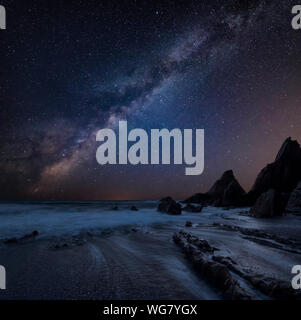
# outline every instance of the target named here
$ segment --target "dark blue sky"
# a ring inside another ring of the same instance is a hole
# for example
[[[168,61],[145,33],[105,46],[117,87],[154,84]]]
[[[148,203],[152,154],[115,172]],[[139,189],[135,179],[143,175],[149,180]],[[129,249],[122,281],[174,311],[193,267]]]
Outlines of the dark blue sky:
[[[9,1],[1,0],[7,11],[7,30],[1,32],[0,141],[1,199],[156,199],[168,194],[176,198],[183,198],[197,192],[207,191],[213,182],[227,169],[232,169],[245,189],[249,189],[260,169],[273,160],[284,139],[289,136],[301,141],[301,32],[291,29],[291,8],[295,3],[291,1],[128,1]],[[98,144],[95,140],[95,132],[102,128],[115,126],[120,119],[128,121],[130,128],[200,128],[205,129],[205,170],[202,176],[184,176],[184,166],[98,166],[95,155]]]

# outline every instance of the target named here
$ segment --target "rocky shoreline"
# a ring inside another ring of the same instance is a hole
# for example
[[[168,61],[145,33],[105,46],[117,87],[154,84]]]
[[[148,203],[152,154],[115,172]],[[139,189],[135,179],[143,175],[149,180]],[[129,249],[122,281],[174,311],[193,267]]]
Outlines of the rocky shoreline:
[[[269,277],[263,274],[252,272],[248,269],[242,268],[237,261],[233,260],[232,256],[225,256],[219,253],[220,249],[209,244],[207,240],[198,237],[183,231],[174,234],[173,239],[176,244],[180,246],[201,276],[205,277],[224,293],[225,297],[229,299],[242,300],[258,299],[258,295],[254,295],[252,291],[247,289],[240,284],[242,280],[247,281],[250,286],[259,291],[264,295],[270,298],[277,299],[301,299],[301,293],[291,288],[291,284],[286,281],[280,280],[276,278]],[[297,253],[301,254],[301,251]]]
[[[197,204],[202,207],[208,205],[218,207],[251,207],[249,214],[258,218],[281,216],[286,213],[301,214],[301,149],[299,143],[292,140],[290,137],[285,140],[278,153],[273,163],[269,164],[259,173],[251,190],[247,193],[243,189],[235,177],[232,170],[226,171],[213,185],[207,193],[198,193],[184,200],[183,203],[189,205],[192,210],[195,208],[191,204]],[[158,207],[158,211],[170,214],[181,214],[182,208],[181,204],[175,201],[170,196],[162,199]]]

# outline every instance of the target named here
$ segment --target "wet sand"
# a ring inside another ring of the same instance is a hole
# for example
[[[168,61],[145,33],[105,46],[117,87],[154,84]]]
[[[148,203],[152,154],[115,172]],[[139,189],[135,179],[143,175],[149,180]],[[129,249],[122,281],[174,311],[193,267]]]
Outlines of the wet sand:
[[[137,299],[219,299],[217,292],[198,276],[180,250],[172,243],[163,243],[146,234],[133,232],[127,235],[115,235],[110,237],[88,240],[82,245],[57,249],[52,248],[52,241],[36,241],[31,243],[14,245],[0,249],[1,260],[5,262],[7,273],[7,290],[0,292],[0,299]]]
[[[218,255],[232,258],[240,268],[269,277],[273,277],[290,283],[292,265],[301,264],[300,230],[301,226],[301,217],[288,216],[274,220],[259,220],[239,214],[239,210],[226,211],[207,208],[207,212],[184,215],[171,222],[157,223],[147,226],[142,225],[99,235],[84,233],[80,236],[38,238],[11,244],[0,244],[0,263],[6,267],[7,275],[7,291],[0,291],[0,299],[95,299],[99,300],[124,299],[155,299],[224,299],[223,294],[207,279],[199,274],[182,250],[172,240],[173,234],[181,229],[206,240],[213,246],[218,247]],[[247,236],[242,231],[246,228],[263,231],[282,239],[288,239],[295,235],[294,245],[281,243],[278,238],[265,239],[255,235]],[[240,278],[242,285],[258,299],[265,299],[269,298]],[[191,228],[184,227],[187,219],[194,223]],[[221,227],[225,225],[242,228],[234,230]]]

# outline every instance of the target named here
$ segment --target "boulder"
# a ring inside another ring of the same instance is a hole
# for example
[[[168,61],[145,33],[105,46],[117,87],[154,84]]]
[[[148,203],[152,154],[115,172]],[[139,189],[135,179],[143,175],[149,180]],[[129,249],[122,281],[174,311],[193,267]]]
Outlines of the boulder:
[[[295,189],[294,189],[289,198],[286,209],[287,211],[297,213],[301,213],[301,180]]]
[[[131,206],[130,210],[133,211],[138,211],[137,207],[135,206]]]
[[[174,200],[170,197],[162,198],[158,206],[157,211],[162,212],[173,215],[179,215],[182,213],[182,209],[181,205]]]
[[[185,226],[188,227],[192,227],[192,222],[190,221],[186,221],[186,222]]]
[[[256,217],[265,218],[271,217],[280,216],[283,214],[286,202],[285,201],[285,195],[280,193],[273,189],[271,189],[266,192],[262,194],[261,195],[257,200],[254,206],[251,208],[250,213]]]
[[[279,151],[274,162],[268,165],[263,169],[261,171],[257,177],[255,182],[249,194],[248,194],[250,201],[254,203],[262,193],[266,192],[271,189],[274,189],[279,192],[291,193],[296,187],[298,183],[301,179],[301,150],[300,146],[297,141],[293,141],[289,136],[285,141]]]

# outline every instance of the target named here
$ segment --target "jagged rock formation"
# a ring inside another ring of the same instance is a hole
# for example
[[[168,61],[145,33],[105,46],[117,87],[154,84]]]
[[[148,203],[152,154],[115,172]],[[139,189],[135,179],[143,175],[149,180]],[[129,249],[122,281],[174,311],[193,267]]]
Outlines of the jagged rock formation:
[[[221,178],[217,181],[215,183],[207,193],[202,193],[196,194],[183,202],[187,203],[199,203],[212,205],[217,206],[235,206],[242,205],[246,194],[245,192],[236,179],[234,175],[232,170],[227,170],[229,171],[224,172]]]
[[[286,209],[287,211],[301,214],[301,180],[298,185],[293,191],[290,196],[288,202]]]
[[[182,213],[182,209],[181,205],[174,200],[170,197],[162,198],[158,206],[157,211],[173,215],[179,215]]]
[[[256,181],[249,194],[250,201],[255,202],[262,193],[266,192],[270,189],[274,189],[279,192],[283,192],[288,193],[292,192],[297,185],[301,178],[301,150],[300,146],[297,141],[293,141],[289,136],[285,141],[279,151],[274,162],[268,165],[263,169],[261,171],[257,177]]]
[[[212,187],[208,192],[208,194],[212,200],[212,204],[216,206],[225,206],[240,205],[243,197],[246,193],[245,192],[236,179],[234,175],[232,170],[230,170],[225,172],[219,180],[215,182],[215,183]]]
[[[217,206],[254,206],[251,211],[257,217],[269,217],[281,215],[286,207],[286,203],[289,198],[289,194],[294,190],[294,193],[291,195],[289,203],[286,210],[296,212],[301,211],[300,199],[301,195],[300,188],[295,189],[299,181],[301,181],[301,148],[297,141],[293,141],[289,136],[283,143],[273,163],[269,164],[261,170],[250,192],[247,195],[243,189],[235,178],[232,170],[226,171],[222,176],[212,187],[207,193],[199,193],[183,201],[186,203],[195,203],[212,205]]]

